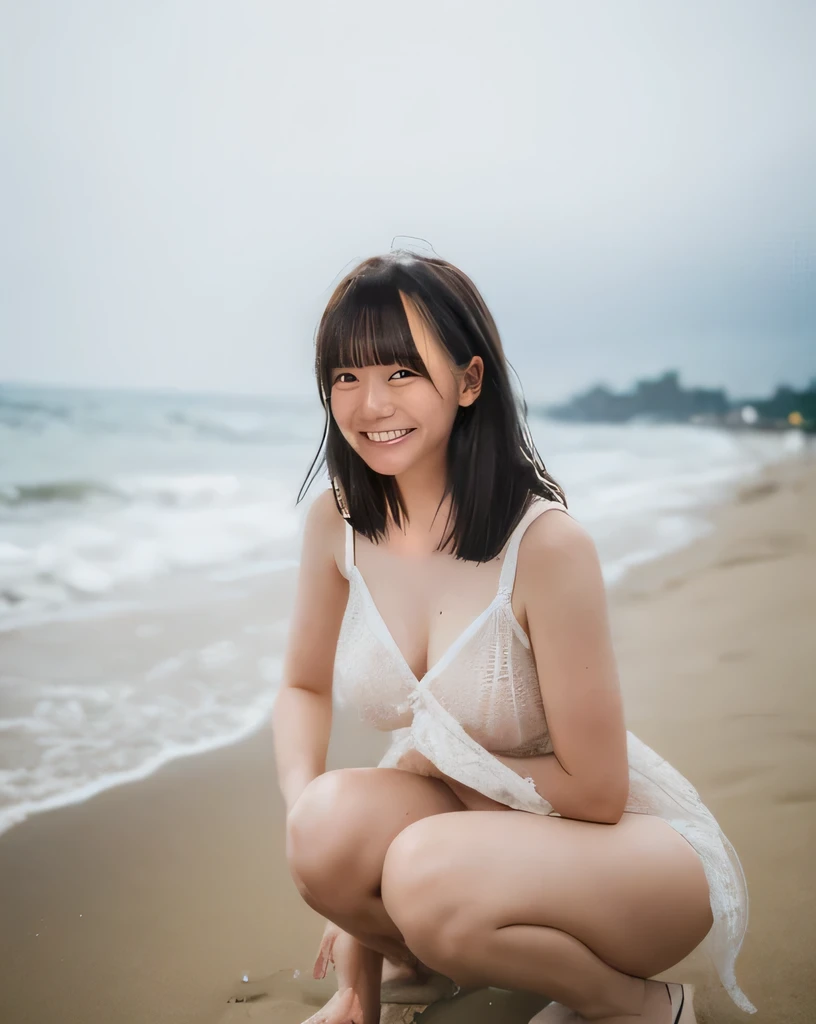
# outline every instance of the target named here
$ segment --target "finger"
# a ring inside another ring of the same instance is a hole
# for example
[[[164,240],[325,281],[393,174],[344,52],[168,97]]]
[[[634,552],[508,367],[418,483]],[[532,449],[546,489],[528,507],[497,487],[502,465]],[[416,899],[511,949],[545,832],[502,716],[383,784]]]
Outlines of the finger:
[[[313,977],[317,979],[325,976],[326,965],[325,938],[321,943],[313,967]]]
[[[313,977],[318,980],[325,978],[329,962],[333,962],[332,951],[334,943],[334,936],[325,936],[321,944],[313,969]]]
[[[325,978],[330,960],[332,959],[328,953],[322,946],[313,968],[313,977],[318,980]]]

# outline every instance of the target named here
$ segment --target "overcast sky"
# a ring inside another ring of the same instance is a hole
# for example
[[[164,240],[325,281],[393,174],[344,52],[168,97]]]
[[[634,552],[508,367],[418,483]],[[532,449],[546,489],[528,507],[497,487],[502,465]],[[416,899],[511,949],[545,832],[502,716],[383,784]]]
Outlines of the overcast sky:
[[[272,0],[0,0],[0,380],[280,393],[312,393],[313,331],[334,283],[354,260],[389,249],[395,234],[420,236],[474,279],[491,308],[529,400],[557,398],[598,381],[625,387],[636,377],[676,366],[688,384],[726,385],[734,396],[767,392],[780,380],[802,385],[816,373],[816,135],[814,126],[816,3],[778,0],[680,3],[413,0],[409,5],[370,0],[276,2]]]

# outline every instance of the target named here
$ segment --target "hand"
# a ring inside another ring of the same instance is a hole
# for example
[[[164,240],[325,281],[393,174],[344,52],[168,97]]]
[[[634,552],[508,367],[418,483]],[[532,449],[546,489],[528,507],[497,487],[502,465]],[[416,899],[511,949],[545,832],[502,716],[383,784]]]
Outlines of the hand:
[[[478,791],[446,776],[442,776],[447,785],[464,806],[466,810],[480,810],[505,811],[513,809],[506,805],[486,796]]]
[[[399,760],[396,767],[405,771],[422,776],[440,779],[447,779],[426,756],[422,755],[418,750],[412,748],[407,751]]]
[[[333,951],[334,945],[342,930],[333,921],[327,921],[322,937],[316,960],[313,969],[313,978],[319,980],[325,978],[329,963],[334,967]]]
[[[410,749],[400,759],[396,767],[417,774],[437,779],[445,783],[467,810],[510,810],[507,806],[490,798],[442,773],[434,764],[417,750]]]

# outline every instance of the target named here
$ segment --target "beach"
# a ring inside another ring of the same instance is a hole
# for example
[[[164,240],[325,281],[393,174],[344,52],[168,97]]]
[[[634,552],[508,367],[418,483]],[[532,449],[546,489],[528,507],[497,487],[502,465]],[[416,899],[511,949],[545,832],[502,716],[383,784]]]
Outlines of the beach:
[[[103,791],[84,802],[33,815],[0,836],[0,1020],[14,1024],[230,1024],[239,1020],[299,1024],[333,992],[332,976],[319,983],[309,977],[324,922],[302,902],[290,878],[285,860],[283,806],[277,789],[272,732],[267,725],[236,744],[170,762],[143,779]],[[686,547],[632,569],[608,593],[628,728],[670,761],[694,784],[740,855],[751,895],[749,929],[737,966],[737,979],[759,1011],[752,1019],[734,1006],[699,953],[661,977],[696,983],[698,1021],[721,1024],[753,1019],[759,1024],[808,1024],[816,1019],[816,879],[812,861],[816,827],[816,515],[816,461],[805,451],[741,483],[732,499],[705,510],[713,529]],[[488,990],[427,1008],[422,1021],[525,1024],[545,998]],[[336,712],[328,768],[376,764],[388,736],[369,732],[350,716]],[[282,574],[274,596],[257,580],[228,613],[238,621],[250,605],[257,621],[259,601],[283,614],[294,576]],[[89,635],[115,650],[131,626],[113,621],[103,633],[89,624]],[[30,656],[23,633],[2,638],[6,659]],[[273,630],[258,640],[283,641]]]

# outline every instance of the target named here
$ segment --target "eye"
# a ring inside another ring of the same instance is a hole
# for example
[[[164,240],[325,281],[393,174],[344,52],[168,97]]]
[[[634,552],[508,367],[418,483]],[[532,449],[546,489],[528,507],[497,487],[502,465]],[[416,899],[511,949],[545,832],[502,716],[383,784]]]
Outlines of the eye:
[[[347,371],[339,374],[334,378],[333,384],[340,383],[348,383],[347,381],[343,381],[342,378],[346,377],[350,377],[354,378],[354,374]],[[392,379],[398,375],[404,373],[410,376],[415,376],[412,370],[405,369],[399,369],[388,379]]]

